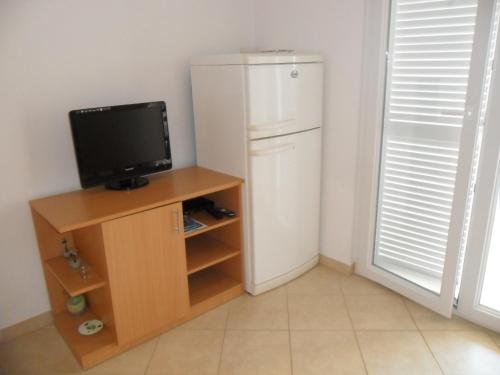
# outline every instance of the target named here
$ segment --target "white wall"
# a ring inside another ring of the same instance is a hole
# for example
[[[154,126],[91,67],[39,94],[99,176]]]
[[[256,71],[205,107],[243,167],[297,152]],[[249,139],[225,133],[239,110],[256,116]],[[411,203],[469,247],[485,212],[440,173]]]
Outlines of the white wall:
[[[51,0],[2,0],[0,4],[0,167],[2,172],[0,195],[0,329],[46,311],[49,307],[28,206],[28,199],[79,188],[78,179],[67,114],[70,109],[152,100],[167,100],[174,161],[174,168],[189,165],[195,162],[194,140],[189,75],[189,57],[195,54],[237,51],[241,48],[289,48],[320,51],[326,58],[325,73],[324,171],[323,180],[321,244],[323,254],[346,263],[351,263],[351,233],[353,213],[363,14],[363,0],[249,0],[111,0],[103,1]]]
[[[242,0],[106,0],[71,0],[35,1],[1,0],[0,6],[0,168],[2,172],[0,192],[0,329],[48,310],[49,306],[28,206],[28,199],[79,188],[78,179],[67,114],[70,109],[164,99],[167,103],[173,153],[174,168],[189,165],[195,162],[193,126],[189,73],[189,57],[195,54],[229,52],[252,47],[254,35],[253,2]]]
[[[321,226],[321,252],[327,256],[348,264],[352,263],[352,251],[351,236],[353,220],[356,174],[357,141],[363,34],[364,0],[256,0],[256,47],[268,49],[278,48],[319,51],[325,56],[325,97],[324,108],[322,209]]]

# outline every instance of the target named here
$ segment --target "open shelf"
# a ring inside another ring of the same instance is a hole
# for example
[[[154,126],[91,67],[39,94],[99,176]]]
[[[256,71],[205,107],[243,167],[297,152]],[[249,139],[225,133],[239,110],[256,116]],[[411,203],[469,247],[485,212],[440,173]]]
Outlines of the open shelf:
[[[221,219],[217,220],[211,215],[204,211],[199,212],[195,212],[190,215],[193,219],[197,220],[206,225],[206,227],[191,231],[189,233],[185,233],[184,237],[189,238],[224,226],[231,224],[240,220],[238,216],[233,218],[225,217]]]
[[[82,335],[78,332],[78,327],[84,322],[91,319],[99,319],[90,311],[88,311],[78,316],[73,316],[67,312],[58,313],[54,315],[54,321],[58,329],[70,348],[77,357],[80,357],[101,349],[107,346],[117,345],[116,339],[110,329],[105,325],[101,331],[93,335],[86,336]]]
[[[240,250],[233,248],[222,242],[214,238],[205,235],[192,238],[186,241],[187,271],[188,275],[197,272],[206,268],[224,261],[240,254]]]
[[[54,258],[50,259],[45,262],[46,267],[50,271],[65,290],[70,296],[76,296],[101,287],[106,285],[106,281],[96,273],[92,268],[88,279],[82,279],[78,269],[71,268],[66,259],[62,255]]]
[[[191,306],[193,306],[213,298],[234,288],[242,288],[242,283],[222,273],[211,268],[193,274],[189,276],[189,293]]]

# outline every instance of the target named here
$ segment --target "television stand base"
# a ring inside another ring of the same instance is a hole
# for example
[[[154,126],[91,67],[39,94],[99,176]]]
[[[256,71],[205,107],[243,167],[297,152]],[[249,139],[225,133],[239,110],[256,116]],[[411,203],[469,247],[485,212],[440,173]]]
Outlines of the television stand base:
[[[118,181],[111,182],[105,185],[105,188],[111,190],[130,190],[140,188],[145,186],[149,184],[149,180],[145,177],[139,176],[140,177],[135,177]]]

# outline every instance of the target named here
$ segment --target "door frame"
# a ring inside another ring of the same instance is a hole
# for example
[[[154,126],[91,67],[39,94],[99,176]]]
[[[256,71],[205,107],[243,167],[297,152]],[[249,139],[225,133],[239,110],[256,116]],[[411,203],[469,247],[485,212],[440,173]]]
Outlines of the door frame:
[[[479,307],[479,302],[487,259],[493,221],[492,214],[496,209],[496,204],[500,197],[500,125],[500,106],[488,105],[485,121],[484,139],[480,158],[474,205],[473,207],[466,255],[464,261],[463,275],[457,308],[457,314],[476,323],[500,332],[500,316],[489,312],[487,307]],[[498,64],[494,64],[492,74],[490,90],[489,103],[500,103],[500,73],[497,68]],[[500,33],[498,33],[494,62],[500,60]]]
[[[387,287],[448,318],[452,312],[462,230],[465,217],[466,200],[469,187],[475,141],[477,134],[481,93],[485,73],[484,64],[487,55],[490,23],[494,0],[479,1],[474,44],[482,46],[474,49],[471,61],[466,109],[461,138],[455,190],[445,264],[440,295],[436,294],[376,266],[371,263],[374,246],[378,196],[382,136],[385,105],[386,65],[386,51],[388,47],[392,0],[380,0],[366,2],[361,96],[358,143],[356,202],[352,240],[357,273]]]

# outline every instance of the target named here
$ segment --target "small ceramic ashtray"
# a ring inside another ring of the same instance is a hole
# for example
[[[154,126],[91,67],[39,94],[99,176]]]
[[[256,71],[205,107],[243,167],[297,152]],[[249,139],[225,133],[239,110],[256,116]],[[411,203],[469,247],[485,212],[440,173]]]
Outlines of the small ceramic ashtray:
[[[93,319],[94,320],[89,320],[83,323],[79,326],[78,330],[81,335],[92,335],[100,331],[103,327],[103,323],[99,320]]]

